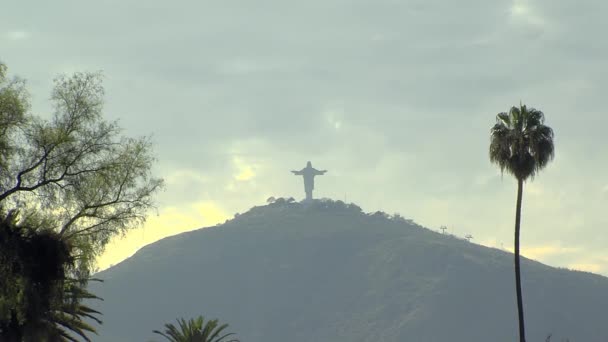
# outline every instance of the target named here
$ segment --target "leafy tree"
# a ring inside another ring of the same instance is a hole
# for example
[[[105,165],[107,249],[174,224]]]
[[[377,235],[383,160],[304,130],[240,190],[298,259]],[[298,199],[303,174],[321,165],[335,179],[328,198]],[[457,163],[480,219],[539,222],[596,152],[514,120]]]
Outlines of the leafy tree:
[[[12,342],[29,341],[77,341],[70,333],[76,334],[89,341],[85,332],[95,333],[95,329],[83,321],[84,316],[100,323],[102,322],[95,316],[98,312],[80,303],[82,299],[98,298],[84,289],[86,283],[66,279],[66,273],[74,265],[69,244],[59,238],[56,232],[45,230],[39,231],[16,224],[16,216],[14,211],[5,215],[5,219],[0,224],[0,272],[2,281],[0,285],[0,340]]]
[[[234,335],[234,333],[230,333],[222,334],[224,330],[228,327],[228,324],[224,324],[220,325],[217,319],[205,321],[204,317],[200,316],[195,319],[191,319],[188,321],[182,318],[177,320],[178,324],[178,327],[172,324],[165,324],[165,328],[164,332],[154,330],[153,332],[162,336],[171,342],[238,342],[237,338],[228,340],[229,337]]]
[[[56,79],[51,97],[55,110],[51,120],[46,120],[32,116],[21,110],[28,107],[27,103],[9,106],[9,110],[0,110],[0,121],[6,122],[3,145],[9,146],[1,150],[2,163],[6,165],[0,172],[0,204],[4,209],[19,208],[26,215],[36,213],[48,222],[52,222],[60,236],[71,241],[82,254],[78,260],[79,264],[89,267],[111,237],[124,232],[143,221],[148,210],[153,204],[151,196],[161,188],[162,181],[151,176],[150,171],[153,160],[150,140],[146,137],[138,139],[123,137],[116,122],[108,122],[102,119],[103,91],[100,73],[77,73],[70,77],[63,76]],[[19,103],[27,99],[23,96],[11,96],[24,91],[11,90],[14,86],[6,92],[3,87],[0,93],[8,93],[12,102]]]
[[[54,268],[63,272],[50,280],[50,289],[44,289],[37,285],[36,272],[24,273],[28,268],[13,269],[4,265],[0,267],[0,279],[21,279],[15,283],[0,282],[0,321],[14,319],[24,326],[37,320],[32,317],[17,314],[13,318],[11,313],[27,312],[37,305],[31,298],[38,298],[42,301],[40,307],[67,300],[66,291],[71,293],[70,316],[84,317],[95,312],[78,303],[89,295],[84,289],[94,267],[96,259],[113,236],[122,234],[144,222],[148,210],[154,207],[153,197],[162,187],[162,180],[151,176],[153,159],[150,138],[131,138],[123,136],[117,122],[108,122],[102,118],[103,98],[102,76],[98,73],[77,73],[57,78],[51,95],[54,111],[48,120],[31,114],[24,80],[7,77],[7,67],[0,63],[0,213],[11,213],[12,225],[18,229],[7,229],[24,241],[54,244],[63,248],[65,260],[55,260]],[[92,330],[82,325],[74,331],[82,321],[63,319],[59,315],[50,321],[55,327],[62,326],[77,333]],[[45,256],[20,254],[17,249],[11,254],[6,251],[4,258],[11,258],[18,265],[43,261]],[[33,291],[21,300],[15,299],[24,295],[26,288]],[[65,313],[69,306],[53,310]]]
[[[282,197],[278,197],[280,198],[276,198],[274,202],[272,203],[278,206],[283,206],[287,204],[287,199],[286,199]]]
[[[531,179],[554,158],[554,144],[553,140],[554,134],[552,129],[544,124],[544,114],[540,111],[520,104],[520,107],[512,107],[508,113],[504,112],[497,114],[496,123],[491,129],[491,141],[489,149],[489,155],[491,162],[497,164],[502,172],[506,172],[514,176],[517,180],[518,186],[515,221],[514,262],[515,270],[520,342],[525,342],[525,331],[520,269],[520,228],[523,186],[524,181]]]
[[[15,140],[16,133],[13,128],[22,126],[26,120],[25,115],[29,107],[27,100],[28,96],[25,86],[25,82],[21,79],[13,78],[11,79],[7,78],[7,68],[4,64],[0,63],[0,170],[5,170],[7,167],[7,161],[12,154],[15,153],[17,148]]]

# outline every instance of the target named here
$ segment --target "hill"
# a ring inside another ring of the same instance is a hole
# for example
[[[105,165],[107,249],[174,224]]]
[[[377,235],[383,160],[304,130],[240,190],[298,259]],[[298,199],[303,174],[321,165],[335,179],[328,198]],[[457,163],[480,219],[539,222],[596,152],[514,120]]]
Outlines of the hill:
[[[256,207],[220,225],[173,236],[144,247],[132,257],[98,275],[106,283],[92,286],[94,291],[106,300],[98,306],[104,314],[104,324],[96,341],[109,342],[149,341],[155,337],[151,332],[178,317],[193,317],[200,314],[226,322],[243,342],[321,342],[414,341],[418,342],[465,341],[470,342],[515,341],[517,331],[512,254],[499,250],[480,246],[455,237],[431,231],[399,216],[390,216],[380,212],[365,215],[358,206],[326,200],[309,203],[290,203],[281,199],[272,205]],[[608,279],[594,274],[553,268],[531,260],[522,259],[522,272],[528,341],[543,341],[551,332],[557,340],[568,337],[573,342],[608,342],[608,326],[604,315],[608,308]]]

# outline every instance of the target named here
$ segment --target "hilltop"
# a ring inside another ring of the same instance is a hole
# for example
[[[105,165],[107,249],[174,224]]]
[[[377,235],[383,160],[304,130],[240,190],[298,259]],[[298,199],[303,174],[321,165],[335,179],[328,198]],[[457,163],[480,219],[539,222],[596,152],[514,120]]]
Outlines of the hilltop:
[[[193,317],[200,314],[226,322],[243,342],[321,342],[414,341],[419,342],[462,341],[472,342],[515,341],[517,331],[512,254],[432,231],[398,215],[390,215],[380,212],[367,214],[354,204],[325,200],[303,203],[281,199],[272,204],[255,207],[223,224],[173,236],[144,247],[129,259],[97,275],[106,281],[100,285],[92,284],[93,290],[106,300],[97,306],[105,315],[98,342],[147,341],[155,336],[150,332],[179,317]],[[529,341],[544,341],[547,334],[552,333],[557,341],[567,337],[574,342],[606,342],[608,331],[604,315],[608,308],[608,279],[599,275],[555,268],[524,258],[522,262],[523,286]]]

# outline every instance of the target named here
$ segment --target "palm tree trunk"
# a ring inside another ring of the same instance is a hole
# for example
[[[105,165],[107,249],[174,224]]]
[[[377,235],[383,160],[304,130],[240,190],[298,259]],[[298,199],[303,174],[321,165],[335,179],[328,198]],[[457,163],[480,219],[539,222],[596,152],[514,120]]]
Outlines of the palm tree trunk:
[[[523,303],[521,285],[520,262],[520,231],[521,211],[522,203],[523,183],[523,179],[518,179],[518,188],[516,210],[516,214],[514,248],[514,263],[515,267],[516,289],[518,312],[520,342],[526,342],[525,333],[524,320]]]

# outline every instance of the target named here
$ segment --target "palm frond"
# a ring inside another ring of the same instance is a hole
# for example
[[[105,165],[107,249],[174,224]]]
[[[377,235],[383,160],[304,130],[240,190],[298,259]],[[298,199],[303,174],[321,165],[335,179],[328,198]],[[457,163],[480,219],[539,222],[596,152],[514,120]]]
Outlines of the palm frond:
[[[507,172],[519,179],[525,180],[532,178],[554,158],[553,130],[544,124],[545,117],[542,111],[520,104],[520,107],[512,106],[508,113],[502,112],[497,114],[495,124],[490,131],[489,157],[491,162],[498,165],[502,173]]]
[[[63,330],[64,335],[68,335],[68,332],[62,329],[61,326],[71,332],[75,333],[81,337],[86,341],[89,342],[91,341],[87,334],[90,333],[97,333],[94,327],[84,322],[77,316],[68,315],[61,313],[63,314],[57,314],[53,316],[52,322],[57,330]]]
[[[91,333],[97,334],[96,330],[92,325],[85,323],[84,319],[90,319],[99,324],[103,322],[96,316],[102,313],[82,303],[84,300],[93,299],[102,300],[101,298],[93,294],[86,289],[87,280],[79,279],[67,279],[64,288],[64,295],[63,300],[57,308],[49,314],[46,320],[61,336],[71,336],[70,332],[82,337],[86,341],[90,341],[90,338],[86,335]],[[72,341],[70,338],[66,341]]]
[[[542,111],[532,108],[527,111],[528,115],[526,122],[527,127],[534,126],[539,126],[544,124],[544,114]]]
[[[153,330],[153,333],[158,334],[166,338],[168,341],[173,342],[179,342],[179,340],[174,337],[175,336],[164,334],[166,333],[157,330]],[[167,325],[164,326],[167,327]]]
[[[514,106],[510,109],[509,113],[510,119],[510,124],[511,122],[510,128],[519,130],[522,128],[518,127],[522,124],[521,116],[521,112],[520,108]]]
[[[222,341],[220,340],[224,337],[223,336],[216,340],[223,330],[227,328],[228,326],[228,324],[224,324],[216,328],[215,331],[210,332],[204,336],[208,337],[207,341]]]
[[[510,117],[509,113],[505,112],[500,112],[502,113],[498,113],[496,117],[497,124],[501,124],[505,126],[506,127],[510,127],[511,123]]]
[[[182,318],[177,319],[177,321],[179,328],[172,324],[165,324],[165,331],[163,332],[157,330],[153,330],[154,333],[162,336],[171,342],[238,342],[237,338],[229,341],[224,341],[228,337],[234,335],[234,333],[228,333],[221,336],[220,335],[228,326],[228,324],[219,325],[219,321],[216,319],[205,321],[204,316],[199,316],[195,319],[191,319],[187,321]]]

